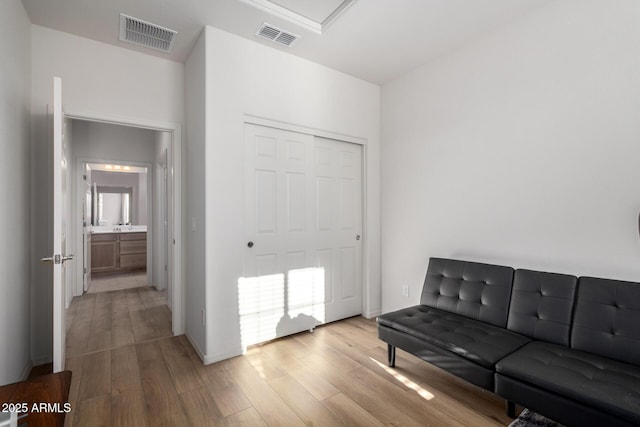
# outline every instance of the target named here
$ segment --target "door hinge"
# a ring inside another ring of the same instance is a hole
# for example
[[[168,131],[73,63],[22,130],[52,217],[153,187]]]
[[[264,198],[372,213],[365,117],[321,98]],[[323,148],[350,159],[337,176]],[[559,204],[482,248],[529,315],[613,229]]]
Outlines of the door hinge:
[[[85,180],[86,181],[88,177],[87,176],[86,174],[83,174],[83,180]]]
[[[87,274],[87,269],[85,266],[83,269],[83,274]]]

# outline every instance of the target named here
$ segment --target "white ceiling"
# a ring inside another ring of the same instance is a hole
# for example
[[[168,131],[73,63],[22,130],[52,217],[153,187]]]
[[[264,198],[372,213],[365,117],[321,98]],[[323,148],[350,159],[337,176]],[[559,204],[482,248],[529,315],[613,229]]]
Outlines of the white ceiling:
[[[211,25],[260,43],[266,44],[374,83],[382,84],[404,73],[501,26],[552,0],[358,0],[320,35],[237,0],[22,0],[32,23],[103,42],[182,62],[186,59],[203,26]],[[179,31],[174,49],[170,55],[118,41],[120,12]],[[281,47],[258,38],[254,34],[263,21],[287,31],[302,36],[291,48]],[[309,3],[310,0],[276,0],[278,4],[294,7],[296,3]],[[324,0],[331,4],[339,3],[332,0]]]
[[[303,16],[315,21],[321,23],[335,11],[343,2],[343,0],[325,0],[321,1],[307,0],[270,0],[274,3],[296,12]]]

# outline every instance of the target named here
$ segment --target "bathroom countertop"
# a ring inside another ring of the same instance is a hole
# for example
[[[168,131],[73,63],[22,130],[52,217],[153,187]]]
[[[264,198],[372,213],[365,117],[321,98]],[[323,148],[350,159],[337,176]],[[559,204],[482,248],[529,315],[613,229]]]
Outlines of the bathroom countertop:
[[[132,233],[147,232],[147,226],[136,225],[138,226],[98,226],[92,227],[91,232],[93,234],[123,233]]]

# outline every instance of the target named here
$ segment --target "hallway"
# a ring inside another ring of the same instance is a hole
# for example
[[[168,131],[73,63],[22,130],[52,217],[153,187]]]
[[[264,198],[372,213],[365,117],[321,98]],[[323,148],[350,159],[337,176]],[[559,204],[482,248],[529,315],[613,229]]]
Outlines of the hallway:
[[[118,412],[118,407],[124,411],[123,419],[135,420],[137,415],[144,417],[144,403],[136,358],[136,349],[152,349],[152,353],[159,353],[156,340],[172,336],[171,325],[171,313],[167,305],[167,292],[144,286],[107,292],[89,293],[73,299],[66,315],[66,369],[71,370],[73,374],[69,400],[74,410],[67,416],[65,425],[90,425],[109,416],[113,404],[114,417]],[[135,276],[101,279],[92,285],[93,291],[121,286],[126,282],[135,283]]]
[[[66,314],[66,357],[70,358],[98,351],[110,350],[128,345],[171,336],[171,313],[167,305],[167,291],[159,291],[149,287],[138,287],[119,291],[96,293],[88,293],[80,297],[74,298]]]

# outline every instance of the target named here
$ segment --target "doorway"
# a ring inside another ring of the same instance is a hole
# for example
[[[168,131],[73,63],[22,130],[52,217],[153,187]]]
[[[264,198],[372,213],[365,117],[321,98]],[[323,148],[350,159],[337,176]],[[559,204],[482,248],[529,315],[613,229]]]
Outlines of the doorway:
[[[67,113],[67,118],[73,122],[73,131],[74,139],[79,140],[82,135],[83,127],[91,126],[101,129],[118,129],[121,134],[125,132],[146,132],[152,134],[153,144],[151,161],[139,161],[145,159],[131,160],[131,156],[126,156],[126,150],[139,154],[141,150],[132,146],[131,141],[127,138],[120,138],[120,145],[112,140],[108,145],[120,147],[107,156],[99,147],[94,137],[89,144],[90,150],[83,153],[76,150],[75,203],[78,208],[74,210],[76,217],[71,220],[77,225],[76,236],[76,248],[84,248],[84,238],[83,209],[89,211],[98,209],[93,202],[88,203],[86,196],[88,192],[98,193],[96,188],[89,189],[83,177],[87,172],[81,165],[89,163],[126,167],[146,167],[148,195],[147,200],[147,249],[147,274],[144,284],[153,286],[165,292],[171,292],[167,299],[171,302],[171,332],[176,335],[184,333],[184,318],[181,249],[182,245],[181,220],[181,126],[176,124],[151,122],[140,120],[89,115],[73,113]],[[85,275],[89,271],[80,261],[76,266],[75,282],[72,291],[72,295],[82,295],[85,290]],[[166,179],[159,183],[156,177],[157,170],[167,170]],[[141,254],[134,248],[128,260],[140,260]],[[162,228],[157,225],[159,217],[166,222],[166,233],[161,233]],[[140,247],[140,243],[124,242],[130,252],[132,246]],[[160,280],[156,271],[159,267],[167,272]],[[121,220],[126,229],[121,231],[134,232],[140,230],[128,230],[127,220]],[[161,212],[157,212],[159,200],[163,200]]]

